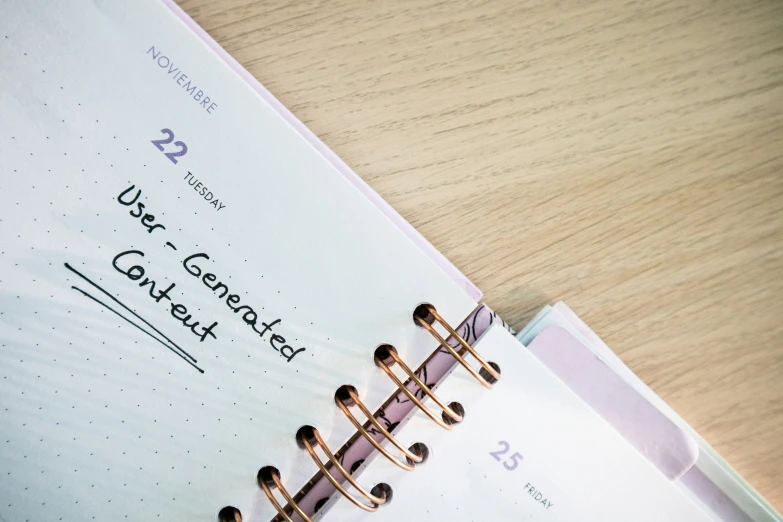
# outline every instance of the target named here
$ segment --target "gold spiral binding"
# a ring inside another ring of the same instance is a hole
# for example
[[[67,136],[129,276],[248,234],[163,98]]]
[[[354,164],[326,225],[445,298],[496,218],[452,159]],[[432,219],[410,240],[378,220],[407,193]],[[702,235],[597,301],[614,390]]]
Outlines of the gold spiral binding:
[[[432,305],[427,304],[423,305],[432,316],[439,323],[448,331],[450,335],[456,339],[462,348],[459,352],[452,348],[440,334],[423,318],[416,315],[415,318],[418,324],[429,331],[450,354],[475,378],[488,389],[492,389],[492,384],[485,379],[472,367],[467,362],[462,356],[462,353],[466,352],[470,353],[489,374],[496,380],[500,380],[500,374],[473,349],[462,336],[457,333],[443,318]]]
[[[277,470],[273,470],[269,473],[275,486],[281,493],[288,503],[299,516],[306,522],[313,522],[294,500],[292,496],[288,492],[281,481]],[[270,501],[285,522],[295,522],[285,511],[274,496],[268,484],[263,479],[259,479],[259,484]]]
[[[407,365],[400,357],[394,347],[388,346],[387,351],[394,362],[399,365],[412,381],[443,410],[443,412],[456,422],[461,422],[463,417],[448,406],[436,395],[430,389]],[[433,421],[444,429],[451,430],[452,426],[434,413],[418,398],[408,388],[393,372],[391,369],[381,357],[376,356],[375,359],[377,365],[383,370],[405,395]]]
[[[387,499],[385,491],[379,497],[360,486],[329,449],[317,429],[310,426],[311,436],[302,436],[300,441],[321,472],[342,495],[353,504],[367,512],[375,512]],[[395,375],[384,358],[376,353],[375,362],[408,398],[431,419],[446,430],[452,429],[451,423],[446,421],[446,416],[456,423],[462,421],[463,416],[441,400],[431,390],[400,357],[393,346],[387,346],[387,354],[427,396],[443,410],[443,416],[438,416],[429,408]],[[348,398],[359,408],[373,426],[410,461],[404,462],[395,457],[368,432],[351,411],[346,399],[335,395],[335,402],[359,432],[378,450],[392,462],[404,470],[411,470],[415,467],[409,463],[421,463],[424,457],[414,453],[405,447],[386,429],[377,420],[372,413],[361,400],[354,387],[346,386]],[[426,310],[461,346],[459,352],[450,346],[426,318],[414,313],[414,318],[418,325],[424,328],[475,378],[488,389],[493,385],[467,363],[463,356],[465,352],[470,353],[487,373],[496,380],[500,379],[500,373],[479,355],[444,319],[431,304],[423,304]],[[315,446],[320,446],[327,458],[349,483],[369,501],[369,505],[353,496],[328,470],[315,451]],[[301,509],[285,488],[276,469],[270,471],[271,480],[294,511],[306,522],[312,522],[311,518]],[[275,498],[268,482],[259,476],[259,484],[284,522],[295,522]],[[232,514],[241,521],[238,511]]]
[[[421,462],[424,458],[413,453],[406,448],[386,429],[382,426],[360,399],[358,394],[352,386],[347,386],[340,389],[345,389],[350,399],[362,412],[376,429],[411,461],[415,463]],[[354,426],[373,446],[393,463],[404,470],[410,471],[414,469],[414,466],[395,457],[370,434],[356,418],[353,414],[350,409],[340,397],[339,397],[339,390],[335,397],[335,401],[337,405],[349,419]]]
[[[301,441],[317,466],[323,474],[338,491],[351,502],[358,507],[369,512],[375,512],[386,500],[385,492],[380,498],[362,488],[351,475],[340,463],[334,455],[328,448],[316,428],[312,427],[312,435],[316,442],[316,445],[320,446],[333,466],[340,472],[349,483],[371,502],[371,506],[357,499],[350,493],[334,478],[321,461],[308,437],[304,436]]]

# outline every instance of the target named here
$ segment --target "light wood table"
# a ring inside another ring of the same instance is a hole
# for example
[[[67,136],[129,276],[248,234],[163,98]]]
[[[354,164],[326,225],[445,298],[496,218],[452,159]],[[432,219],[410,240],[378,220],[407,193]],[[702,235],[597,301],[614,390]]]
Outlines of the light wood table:
[[[519,328],[544,304],[565,299],[645,381],[663,397],[778,509],[783,511],[783,3],[778,0],[652,0],[648,2],[505,0],[479,2],[330,0],[318,1],[182,0],[184,9],[486,293],[485,302]]]

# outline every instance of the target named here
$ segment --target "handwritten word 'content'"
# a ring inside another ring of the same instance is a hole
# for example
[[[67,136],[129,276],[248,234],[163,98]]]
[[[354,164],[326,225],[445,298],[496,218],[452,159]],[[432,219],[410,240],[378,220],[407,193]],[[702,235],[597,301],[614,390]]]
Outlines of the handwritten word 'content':
[[[147,271],[142,265],[134,265],[128,266],[124,263],[133,262],[134,258],[145,256],[144,252],[137,250],[127,250],[116,255],[111,263],[114,269],[132,281],[142,281],[138,283],[139,288],[149,287],[149,296],[159,304],[163,299],[169,301],[171,316],[180,322],[183,326],[189,328],[202,342],[209,336],[218,339],[214,331],[218,324],[215,320],[209,327],[199,327],[200,321],[193,320],[192,316],[184,304],[174,302],[171,295],[176,283],[170,283],[165,289],[156,291],[157,281],[145,276]],[[127,257],[131,259],[123,259]]]

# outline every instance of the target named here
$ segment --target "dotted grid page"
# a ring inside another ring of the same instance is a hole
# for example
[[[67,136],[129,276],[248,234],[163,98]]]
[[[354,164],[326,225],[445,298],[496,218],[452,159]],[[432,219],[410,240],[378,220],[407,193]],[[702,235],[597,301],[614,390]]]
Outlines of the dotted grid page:
[[[392,343],[414,367],[436,348],[435,340],[411,320],[416,305],[432,302],[450,323],[460,323],[476,303],[161,4],[154,1],[53,2],[45,8],[22,0],[5,2],[0,20],[0,497],[1,520],[214,520],[220,507],[235,504],[249,520],[267,520],[275,513],[256,484],[256,473],[265,464],[277,467],[286,486],[296,492],[317,469],[293,438],[303,424],[317,427],[332,447],[339,447],[355,430],[333,402],[336,388],[352,383],[373,410],[396,388],[372,362],[375,347]]]
[[[556,522],[707,522],[712,520],[678,489],[501,326],[493,325],[474,346],[478,352],[501,368],[501,378],[492,390],[486,390],[460,366],[438,388],[437,395],[446,402],[458,401],[465,409],[464,420],[448,432],[436,425],[422,413],[416,413],[398,434],[405,445],[421,442],[430,450],[427,460],[410,472],[402,471],[382,456],[376,457],[361,474],[362,483],[387,483],[392,489],[392,499],[371,518],[376,522],[446,520],[458,522],[483,522],[489,520]],[[346,522],[365,520],[357,508],[340,498],[322,520]],[[551,327],[538,336],[532,343],[552,346],[580,342],[563,328]],[[438,407],[430,400],[426,404],[436,412]]]

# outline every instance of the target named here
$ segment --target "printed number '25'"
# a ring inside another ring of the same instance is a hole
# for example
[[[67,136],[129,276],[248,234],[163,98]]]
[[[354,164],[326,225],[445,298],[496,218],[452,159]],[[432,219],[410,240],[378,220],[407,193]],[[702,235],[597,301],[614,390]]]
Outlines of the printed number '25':
[[[510,444],[505,441],[498,441],[502,449],[488,453],[498,462],[502,462],[505,469],[512,471],[516,469],[519,464],[524,458],[520,453],[516,452],[512,455],[504,460],[501,458],[510,451]]]
[[[179,150],[175,151],[166,152],[164,146],[170,144],[174,139],[174,134],[169,128],[165,128],[160,131],[167,137],[157,140],[152,140],[151,143],[156,146],[159,150],[163,152],[166,157],[175,164],[179,161],[177,158],[185,155],[188,150],[187,145],[181,141],[177,141],[173,143],[174,147],[179,147]]]

